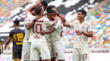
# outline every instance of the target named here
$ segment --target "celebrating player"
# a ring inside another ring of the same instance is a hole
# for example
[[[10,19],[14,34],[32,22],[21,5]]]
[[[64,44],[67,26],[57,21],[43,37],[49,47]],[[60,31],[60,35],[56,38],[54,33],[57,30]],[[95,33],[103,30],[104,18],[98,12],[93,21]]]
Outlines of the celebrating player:
[[[86,12],[83,10],[78,10],[77,13],[77,20],[72,20],[72,23],[69,24],[66,22],[63,23],[65,26],[74,28],[74,33],[75,31],[74,37],[74,41],[73,48],[74,46],[73,55],[73,61],[89,61],[89,56],[88,58],[89,54],[88,56],[89,52],[88,43],[87,42],[89,37],[93,37],[92,25],[86,20],[84,19],[86,15]]]
[[[29,7],[25,9],[26,16],[24,21],[26,25],[27,24],[32,22],[32,20],[34,20],[36,18],[35,9],[36,6],[40,6],[45,10],[48,5],[49,4],[45,1],[39,1],[39,0],[34,3],[36,4],[34,4]],[[28,60],[26,61],[30,60],[30,49],[31,43],[32,42],[28,41],[30,34],[30,33],[32,29],[27,29],[25,24],[25,27],[24,26],[25,30],[25,36],[23,44],[23,50],[21,51],[23,51],[22,55],[22,59],[24,60]]]

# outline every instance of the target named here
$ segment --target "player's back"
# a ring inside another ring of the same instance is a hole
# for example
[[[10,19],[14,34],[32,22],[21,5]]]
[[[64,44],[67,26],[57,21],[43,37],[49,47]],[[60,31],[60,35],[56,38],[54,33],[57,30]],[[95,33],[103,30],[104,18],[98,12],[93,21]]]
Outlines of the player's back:
[[[13,41],[12,41],[14,46],[18,46],[23,44],[24,34],[24,30],[20,29],[13,29],[10,33],[12,34],[9,34],[13,36],[12,37]]]
[[[38,40],[39,39],[45,39],[45,35],[41,35],[41,32],[46,31],[47,31],[47,26],[49,26],[51,24],[49,20],[48,21],[45,15],[44,17],[40,18],[40,19],[35,21],[34,25],[30,34],[29,40],[30,39],[29,41],[33,42],[34,41]],[[45,40],[42,40],[43,41]],[[40,41],[41,41],[41,40],[40,40]]]

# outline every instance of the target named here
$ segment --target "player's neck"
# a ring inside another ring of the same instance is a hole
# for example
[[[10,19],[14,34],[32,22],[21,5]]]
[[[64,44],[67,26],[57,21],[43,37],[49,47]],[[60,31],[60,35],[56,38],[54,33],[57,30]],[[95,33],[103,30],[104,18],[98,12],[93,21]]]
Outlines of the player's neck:
[[[19,26],[16,26],[13,28],[18,29],[19,29]]]
[[[84,21],[84,19],[78,19],[80,23],[83,23]]]
[[[43,16],[39,15],[35,17],[37,18],[35,19],[39,19]]]

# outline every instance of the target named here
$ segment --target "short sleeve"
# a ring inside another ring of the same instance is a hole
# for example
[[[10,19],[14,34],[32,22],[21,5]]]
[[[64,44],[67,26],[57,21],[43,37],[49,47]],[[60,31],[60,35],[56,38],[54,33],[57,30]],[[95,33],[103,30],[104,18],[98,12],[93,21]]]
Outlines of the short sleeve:
[[[88,32],[93,31],[93,28],[91,23],[88,23]]]
[[[13,33],[12,31],[9,33],[9,37],[13,38],[11,37],[13,37]]]

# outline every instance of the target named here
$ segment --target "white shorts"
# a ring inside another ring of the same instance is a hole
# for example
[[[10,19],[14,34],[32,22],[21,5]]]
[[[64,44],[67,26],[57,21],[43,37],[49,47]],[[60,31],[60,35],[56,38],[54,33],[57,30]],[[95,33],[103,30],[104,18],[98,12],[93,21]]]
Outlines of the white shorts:
[[[84,50],[79,49],[77,48],[73,48],[73,61],[89,61],[89,52],[87,50],[87,52]]]
[[[30,60],[39,60],[40,56],[43,60],[47,59],[51,59],[50,54],[50,52],[46,41],[42,41],[41,39],[41,42],[39,38],[38,40],[40,41],[36,42],[32,42],[31,45],[30,58]],[[36,39],[36,41],[37,41],[37,40]]]
[[[49,44],[49,48],[51,52],[52,57],[56,57],[57,55],[57,59],[60,60],[64,60],[65,58],[64,54],[65,50],[65,46],[63,41],[54,41],[56,42],[47,43]]]
[[[23,41],[22,53],[22,60],[30,60],[30,50],[31,42],[26,42],[28,41],[24,42]]]

